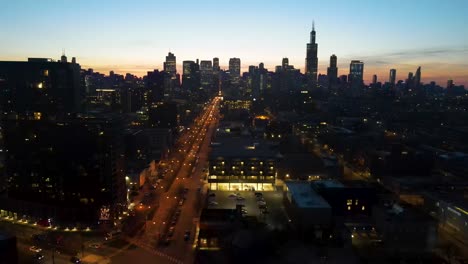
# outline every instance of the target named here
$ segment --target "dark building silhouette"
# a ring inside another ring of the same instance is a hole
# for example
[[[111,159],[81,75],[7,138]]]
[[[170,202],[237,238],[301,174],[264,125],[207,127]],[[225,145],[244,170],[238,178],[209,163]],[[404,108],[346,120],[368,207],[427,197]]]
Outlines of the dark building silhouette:
[[[100,209],[104,207],[109,208],[111,215],[115,216],[124,209],[126,191],[125,187],[124,170],[123,141],[121,137],[123,128],[123,121],[120,117],[110,116],[83,116],[58,120],[6,120],[4,132],[5,146],[8,150],[8,154],[5,159],[5,173],[12,176],[8,179],[8,199],[0,201],[2,209],[19,216],[25,215],[36,221],[51,218],[58,222],[93,222],[98,220]]]
[[[155,70],[151,72],[148,72],[145,80],[145,84],[147,91],[148,89],[149,94],[146,99],[147,99],[146,105],[149,106],[153,105],[157,102],[161,101],[164,99],[165,89],[165,81],[167,74],[166,72],[160,72],[159,70]]]
[[[310,43],[307,44],[307,51],[306,62],[305,71],[308,82],[310,87],[312,87],[317,81],[318,65],[318,59],[317,55],[318,49],[318,45],[316,42],[316,33],[315,28],[313,22],[312,29],[312,30],[310,34]]]
[[[60,62],[55,62],[50,59],[36,58],[29,58],[27,62],[7,61],[0,62],[0,90],[0,109],[2,113],[35,116],[38,118],[50,116],[55,118],[58,115],[65,115],[68,113],[79,112],[83,110],[84,100],[84,91],[80,83],[80,65],[75,63],[67,63],[65,58]]]
[[[418,88],[420,86],[421,80],[421,67],[419,66],[416,71],[414,78],[413,84],[414,86],[414,88]]]
[[[330,58],[330,65],[327,70],[327,74],[328,78],[330,84],[335,84],[337,81],[338,76],[337,59],[336,55],[332,54]]]
[[[362,84],[363,80],[364,64],[363,62],[356,60],[352,60],[350,64],[350,70],[349,74],[348,81],[349,82],[353,84]]]
[[[392,87],[395,85],[396,81],[396,69],[390,69],[389,78],[389,82]]]
[[[373,85],[377,84],[377,79],[378,81],[377,75],[374,74],[372,80],[372,84],[375,84]]]
[[[193,61],[183,61],[183,69],[182,84],[182,88],[186,91],[194,91],[200,87],[200,72],[199,65]]]

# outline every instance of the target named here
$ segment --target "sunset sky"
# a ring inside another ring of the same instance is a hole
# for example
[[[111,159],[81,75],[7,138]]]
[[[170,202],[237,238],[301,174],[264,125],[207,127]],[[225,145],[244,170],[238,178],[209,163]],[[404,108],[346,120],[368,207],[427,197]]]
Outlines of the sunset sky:
[[[117,1],[17,0],[12,1],[2,1],[0,9],[0,22],[2,26],[0,42],[0,60],[25,60],[29,57],[45,57],[59,59],[63,48],[69,58],[74,56],[83,68],[91,68],[107,74],[111,70],[121,73],[129,72],[141,76],[151,69],[162,69],[162,64],[169,50],[176,55],[179,68],[183,60],[208,59],[219,56],[221,66],[226,67],[230,57],[240,57],[243,69],[264,62],[267,69],[274,70],[274,65],[280,65],[282,57],[288,57],[291,64],[303,70],[306,51],[312,20],[315,20],[318,46],[319,72],[325,73],[331,53],[338,56],[339,75],[348,73],[350,60],[357,59],[365,62],[365,81],[369,81],[373,74],[377,74],[380,81],[387,81],[389,69],[397,68],[397,79],[405,79],[409,71],[414,72],[418,66],[422,67],[422,82],[434,80],[444,87],[447,79],[453,79],[456,84],[468,84],[468,0],[441,1],[437,0],[359,0],[251,1],[188,1],[184,0],[174,1]]]

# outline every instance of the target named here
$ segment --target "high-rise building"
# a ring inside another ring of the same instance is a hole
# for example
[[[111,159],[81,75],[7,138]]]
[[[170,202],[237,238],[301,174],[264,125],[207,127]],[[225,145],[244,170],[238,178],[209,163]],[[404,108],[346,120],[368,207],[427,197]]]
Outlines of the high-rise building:
[[[213,57],[213,71],[215,72],[219,72],[220,68],[219,62],[219,58],[215,57],[214,59]]]
[[[240,59],[238,58],[231,58],[229,61],[229,71],[232,83],[238,83],[240,79],[241,63]]]
[[[338,73],[337,62],[337,58],[335,54],[332,54],[330,58],[330,65],[327,70],[327,77],[328,75],[329,84],[333,84],[337,82]]]
[[[212,61],[208,60],[202,60],[200,63],[200,75],[201,87],[205,89],[211,90],[213,82],[213,70]]]
[[[350,70],[348,80],[350,83],[361,84],[362,84],[363,80],[364,64],[364,63],[358,60],[352,60],[350,64]]]
[[[389,83],[392,85],[390,86],[394,86],[396,82],[396,69],[390,69],[389,78]]]
[[[176,74],[176,56],[172,53],[170,51],[166,57],[166,61],[164,63],[164,71],[171,74]]]
[[[372,80],[372,84],[375,84],[373,85],[377,84],[377,75],[374,74]]]
[[[318,53],[318,45],[316,42],[316,33],[315,28],[313,22],[312,29],[312,30],[310,34],[310,43],[307,44],[306,66],[305,69],[306,76],[308,80],[309,86],[312,87],[317,82],[318,62],[317,51]]]
[[[51,116],[67,115],[68,113],[81,112],[84,107],[84,100],[85,92],[84,88],[81,84],[80,72],[81,68],[79,64],[66,62],[66,57],[63,61],[58,62],[43,58],[29,58],[28,61],[0,61],[0,88],[2,92],[0,94],[0,112],[22,115],[35,115],[37,118]]]
[[[414,78],[414,87],[417,88],[419,87],[421,80],[421,67],[419,66],[416,71]]]
[[[187,91],[188,90],[192,91],[199,88],[200,84],[200,74],[199,65],[193,61],[183,61],[183,69],[182,84],[182,88]]]
[[[288,69],[289,65],[289,59],[287,58],[283,58],[282,61],[282,66],[283,70]]]
[[[451,79],[450,78],[447,82],[447,84],[446,88],[449,89],[453,88],[454,84],[453,80]]]

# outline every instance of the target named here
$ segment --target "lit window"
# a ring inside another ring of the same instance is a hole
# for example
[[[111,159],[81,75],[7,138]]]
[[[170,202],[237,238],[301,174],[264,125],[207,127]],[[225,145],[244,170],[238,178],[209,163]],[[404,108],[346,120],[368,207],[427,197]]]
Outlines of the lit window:
[[[352,205],[352,199],[348,199],[347,202],[348,207],[350,205]]]
[[[42,83],[38,83],[37,86],[38,89],[42,89],[43,87],[43,83],[41,82]]]
[[[363,212],[365,210],[365,206],[363,206],[361,208]]]
[[[34,120],[40,120],[41,118],[41,114],[42,116],[41,112],[34,112]]]
[[[351,206],[348,206],[347,209],[350,210],[351,210]]]
[[[355,200],[355,205],[358,205],[358,199]]]
[[[43,71],[43,76],[47,77],[48,75],[49,77],[49,72],[47,69]]]

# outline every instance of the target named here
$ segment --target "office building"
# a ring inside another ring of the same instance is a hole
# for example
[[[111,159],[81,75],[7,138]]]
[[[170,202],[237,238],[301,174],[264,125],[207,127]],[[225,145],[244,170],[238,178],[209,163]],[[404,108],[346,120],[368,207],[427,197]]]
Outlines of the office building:
[[[258,190],[265,191],[274,190],[274,185],[276,177],[277,152],[272,149],[264,140],[253,140],[248,138],[227,136],[225,137],[218,137],[212,144],[212,151],[209,157],[208,182],[211,190],[228,190],[232,191],[239,190]]]
[[[335,54],[332,54],[330,58],[330,65],[327,70],[327,73],[329,84],[334,84],[337,82],[338,74],[337,62],[337,58]]]
[[[362,84],[363,82],[364,63],[358,60],[352,60],[350,64],[350,70],[348,80],[351,84]]]
[[[390,69],[389,78],[389,82],[392,87],[395,85],[396,81],[396,69]]]
[[[193,61],[183,61],[183,69],[182,82],[182,86],[183,90],[188,91],[193,91],[199,88],[200,86],[200,69],[198,64]]]
[[[239,83],[240,79],[241,67],[241,62],[239,58],[231,58],[229,61],[229,68],[230,78],[232,83]]]
[[[377,79],[378,81],[377,75],[374,74],[372,80],[372,84],[375,84],[373,85],[377,84]]]
[[[208,60],[202,60],[200,63],[200,75],[201,87],[204,89],[209,90],[207,91],[211,90],[213,83],[213,70],[212,61]]]
[[[213,72],[218,72],[220,71],[219,58],[215,57],[214,59],[213,57]]]
[[[176,75],[176,56],[172,53],[170,51],[166,57],[166,61],[164,63],[164,71],[170,74]]]
[[[421,82],[421,67],[419,66],[416,71],[414,78],[413,85],[414,83],[414,88],[418,88],[420,86]]]
[[[306,76],[309,84],[309,88],[316,84],[317,80],[318,68],[318,59],[317,55],[318,49],[318,45],[316,42],[316,33],[315,28],[313,22],[312,29],[312,30],[310,34],[310,43],[307,44],[307,48],[306,61],[305,70]]]

